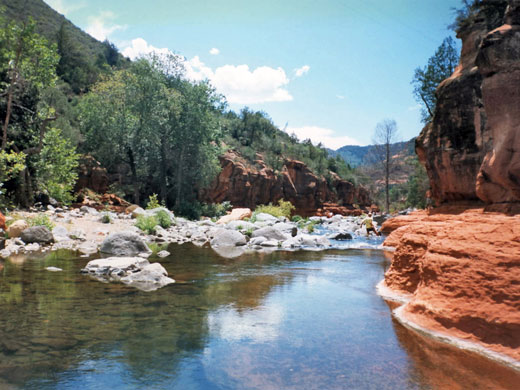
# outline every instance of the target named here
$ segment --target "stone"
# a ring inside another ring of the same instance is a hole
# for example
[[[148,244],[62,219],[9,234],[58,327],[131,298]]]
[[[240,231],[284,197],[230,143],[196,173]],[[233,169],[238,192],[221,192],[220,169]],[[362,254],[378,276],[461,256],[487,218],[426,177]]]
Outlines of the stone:
[[[253,246],[256,245],[261,245],[264,241],[268,240],[264,237],[253,237],[249,242],[249,244]]]
[[[250,222],[237,220],[238,221],[232,221],[226,224],[226,228],[234,230],[239,230],[246,231],[251,229],[252,230],[256,229],[255,225],[254,224]]]
[[[140,257],[109,257],[90,261],[81,272],[88,274],[97,280],[108,282],[120,282],[146,292],[154,291],[169,284],[176,282],[167,276],[167,272],[161,264],[157,263],[150,264],[148,260]]]
[[[262,241],[260,245],[263,247],[278,247],[278,241],[272,240],[264,240],[266,241]]]
[[[146,212],[143,208],[139,207],[136,208],[131,212],[132,218],[137,218],[139,216],[146,216]]]
[[[0,237],[0,250],[4,249],[5,248],[5,244],[6,240],[4,237]]]
[[[45,268],[47,271],[54,272],[58,272],[63,271],[62,269],[57,267],[50,266]]]
[[[214,236],[214,237],[210,242],[211,248],[220,247],[228,247],[243,246],[247,244],[246,237],[238,231],[228,230],[222,230]]]
[[[8,233],[9,238],[13,238],[20,237],[21,233],[30,226],[29,225],[25,220],[17,220],[10,225],[7,230],[7,235]]]
[[[274,227],[270,227],[268,226],[254,231],[251,236],[252,238],[257,237],[264,237],[269,240],[284,241],[289,237],[283,233],[279,230]]]
[[[77,248],[78,252],[79,252],[84,255],[90,255],[94,254],[98,252],[98,247],[95,243],[89,242],[84,242]]]
[[[170,252],[169,252],[165,250],[162,250],[157,253],[158,258],[159,257],[162,258],[166,257],[170,255]]]
[[[125,213],[128,214],[132,214],[136,209],[140,207],[139,205],[133,204],[129,206],[125,209]]]
[[[428,330],[438,332],[442,335],[452,336],[479,344],[490,350],[509,356],[520,361],[520,314],[518,307],[520,292],[520,266],[520,215],[512,216],[486,212],[482,209],[473,209],[454,214],[442,213],[427,215],[398,228],[391,233],[383,244],[396,247],[390,267],[386,273],[384,285],[394,293],[407,296],[409,300],[400,311],[403,318]]]
[[[24,247],[25,250],[29,252],[33,251],[37,251],[41,249],[40,245],[37,243],[30,243]]]
[[[97,216],[99,213],[95,208],[87,206],[82,206],[80,209],[80,211],[86,214],[93,215]]]
[[[230,214],[221,217],[217,222],[217,224],[226,224],[232,221],[236,221],[243,220],[246,218],[250,218],[252,216],[252,212],[251,209],[247,208],[236,208],[232,210]]]
[[[100,248],[100,252],[117,256],[134,256],[144,252],[150,252],[150,250],[142,238],[137,234],[129,232],[119,232],[117,233],[113,233],[106,237]]]
[[[257,222],[270,222],[274,224],[274,223],[278,222],[278,218],[274,216],[267,213],[257,213],[255,217]]]
[[[62,241],[68,239],[69,239],[68,229],[63,226],[57,226],[53,228],[52,233],[56,241]]]
[[[54,238],[52,234],[47,227],[43,226],[34,226],[26,229],[22,231],[20,238],[26,243],[32,243],[49,244],[54,242]]]
[[[329,235],[331,236],[328,238],[340,241],[347,240],[351,240],[353,239],[352,234],[351,234],[347,232],[340,232]]]

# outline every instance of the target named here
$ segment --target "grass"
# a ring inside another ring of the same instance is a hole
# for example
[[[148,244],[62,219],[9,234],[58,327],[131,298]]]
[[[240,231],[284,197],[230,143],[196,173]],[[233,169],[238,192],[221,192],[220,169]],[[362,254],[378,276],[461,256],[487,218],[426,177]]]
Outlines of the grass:
[[[274,205],[271,202],[267,205],[262,205],[258,206],[255,210],[255,214],[262,213],[266,213],[276,217],[283,217],[290,218],[292,212],[295,208],[290,201],[285,201],[281,198],[278,202],[278,206]],[[252,216],[251,220],[254,220],[255,215]]]
[[[47,227],[51,232],[55,225],[50,219],[48,215],[44,214],[39,214],[35,216],[27,219],[27,221],[30,226],[43,226]]]

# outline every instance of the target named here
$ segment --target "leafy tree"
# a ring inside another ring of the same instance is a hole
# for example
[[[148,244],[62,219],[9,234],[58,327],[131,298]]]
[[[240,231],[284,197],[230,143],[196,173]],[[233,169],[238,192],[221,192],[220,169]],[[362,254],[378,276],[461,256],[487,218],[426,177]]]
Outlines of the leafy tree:
[[[416,99],[422,106],[421,114],[423,123],[428,123],[432,119],[437,102],[435,92],[438,85],[452,74],[459,61],[459,57],[455,42],[452,37],[447,37],[436,51],[434,55],[428,59],[428,64],[423,68],[416,68],[412,83],[414,90],[413,92]]]
[[[33,88],[38,92],[45,87],[54,85],[57,79],[55,71],[59,58],[54,45],[49,46],[46,39],[35,33],[35,23],[32,19],[21,25],[9,23],[0,31],[0,70],[7,75],[6,82],[1,85],[6,97],[6,106],[2,129],[2,138],[1,149],[5,150],[8,140],[8,129],[13,107],[18,104],[17,97],[21,91],[29,86]],[[45,116],[45,111],[50,112],[46,107],[38,115],[44,120],[50,117]]]
[[[73,200],[72,192],[77,178],[77,169],[79,156],[70,142],[63,138],[59,129],[51,128],[46,133],[43,140],[43,146],[36,164],[36,168],[38,180],[38,187],[42,191],[58,201],[67,204]]]

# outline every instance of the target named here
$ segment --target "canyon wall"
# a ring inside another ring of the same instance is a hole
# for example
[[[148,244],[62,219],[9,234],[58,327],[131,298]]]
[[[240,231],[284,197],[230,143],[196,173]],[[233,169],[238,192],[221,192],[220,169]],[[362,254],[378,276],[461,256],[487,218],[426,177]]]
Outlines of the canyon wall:
[[[334,175],[329,184],[325,178],[317,176],[302,162],[294,160],[285,161],[282,171],[277,173],[263,162],[260,156],[254,165],[248,164],[240,155],[233,151],[229,151],[220,158],[222,169],[218,177],[209,188],[201,192],[201,200],[210,203],[219,203],[229,200],[234,207],[247,207],[252,209],[261,204],[275,203],[280,199],[289,200],[296,208],[295,213],[301,215],[312,215],[327,202],[336,203],[341,206],[351,206],[355,204],[362,206],[371,206],[368,191]]]
[[[437,105],[432,122],[424,128],[416,142],[416,150],[429,175],[433,198],[438,204],[460,200],[479,201],[494,205],[507,205],[506,209],[520,210],[520,110],[520,14],[520,0],[511,0],[506,10],[507,1],[482,1],[482,9],[470,24],[461,30],[458,35],[462,40],[461,62],[452,76],[440,84],[437,90]]]

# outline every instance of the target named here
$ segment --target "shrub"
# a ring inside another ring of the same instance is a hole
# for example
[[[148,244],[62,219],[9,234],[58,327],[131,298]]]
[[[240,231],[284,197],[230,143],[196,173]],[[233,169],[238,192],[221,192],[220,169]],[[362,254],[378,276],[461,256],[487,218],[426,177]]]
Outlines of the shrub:
[[[149,242],[151,243],[147,243],[147,245],[152,252],[152,255],[157,255],[157,253],[163,250],[167,250],[168,246],[168,244],[166,243],[160,244],[153,242]]]
[[[296,223],[297,222],[301,221],[303,219],[302,217],[298,215],[294,215],[291,219],[291,221]]]
[[[137,217],[137,220],[135,226],[136,226],[141,230],[147,233],[148,234],[155,234],[156,230],[157,229],[155,229],[158,224],[157,218],[154,216],[142,216],[142,215]]]
[[[109,214],[108,213],[104,213],[101,218],[101,222],[107,224],[111,223],[111,219]]]
[[[54,224],[46,214],[39,214],[35,216],[28,219],[28,224],[31,226],[44,226],[48,228],[51,232],[55,226]]]
[[[261,205],[256,208],[255,211],[256,214],[261,213],[266,213],[276,217],[283,217],[290,218],[291,213],[295,208],[290,201],[285,201],[282,199],[280,199],[277,206],[272,205],[270,202],[269,205]]]
[[[158,195],[154,193],[155,194],[150,195],[149,198],[146,208],[149,209],[154,209],[160,207],[160,204],[158,200]]]
[[[220,203],[209,204],[203,203],[201,206],[201,215],[211,218],[218,218],[226,214],[226,212],[232,208],[232,204],[228,201],[226,201],[219,204]]]
[[[158,223],[161,227],[166,229],[172,226],[172,222],[171,218],[167,211],[163,210],[159,210],[156,214],[155,212],[155,217]]]

